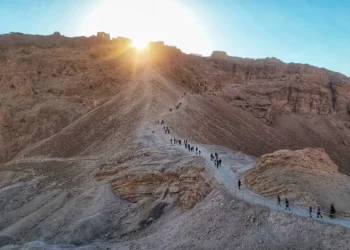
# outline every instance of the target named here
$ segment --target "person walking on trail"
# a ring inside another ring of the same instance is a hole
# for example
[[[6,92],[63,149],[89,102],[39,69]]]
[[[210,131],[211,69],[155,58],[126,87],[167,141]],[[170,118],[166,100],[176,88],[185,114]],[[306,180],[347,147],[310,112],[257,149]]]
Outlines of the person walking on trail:
[[[213,161],[213,154],[211,152],[210,156],[210,160]]]
[[[214,159],[214,164],[217,168],[218,170],[218,166],[217,161],[218,160]]]
[[[331,219],[335,219],[335,215],[336,211],[333,203],[332,202],[330,209],[330,217]]]
[[[279,195],[277,195],[277,205],[281,207],[282,207],[281,203],[281,199]]]
[[[215,151],[215,158],[218,159],[218,155]]]
[[[174,140],[170,139],[172,145],[172,141]]]
[[[194,147],[192,145],[191,150],[192,153],[194,151]]]
[[[241,183],[242,185],[240,178],[238,181],[238,185],[239,191],[241,188]]]
[[[316,208],[317,214],[317,218],[323,218],[321,214],[321,209],[319,205],[317,205]]]
[[[181,147],[181,140],[179,140],[179,144]]]
[[[198,152],[198,147],[195,148],[196,152]]]
[[[199,149],[199,157],[201,155],[201,151]]]
[[[312,218],[312,206],[309,206],[309,217]]]
[[[220,159],[219,158],[218,163],[219,167],[223,166],[220,164],[222,164],[222,160]]]
[[[285,210],[287,210],[291,211],[290,207],[289,206],[289,202],[287,198],[285,198]]]

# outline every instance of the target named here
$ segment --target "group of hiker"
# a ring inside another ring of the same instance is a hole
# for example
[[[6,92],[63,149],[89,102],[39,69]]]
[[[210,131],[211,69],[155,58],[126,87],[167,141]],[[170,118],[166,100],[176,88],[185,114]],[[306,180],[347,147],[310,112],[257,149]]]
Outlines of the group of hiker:
[[[197,147],[191,146],[188,142],[186,138],[184,141],[185,150],[186,149],[190,152],[194,152],[195,150],[197,156],[198,155],[200,156],[201,154],[201,150]]]
[[[175,139],[170,139],[171,144],[174,144],[174,146],[177,142],[181,147],[182,141],[181,140],[177,140],[174,138]]]
[[[188,143],[187,139],[184,139],[183,141],[185,149],[186,149],[190,152],[196,152],[196,155],[201,155],[201,150],[196,146],[197,147],[192,146]],[[218,170],[222,165],[222,161],[223,160],[219,159],[219,156],[217,152],[210,154],[210,161],[213,161]],[[335,214],[336,212],[334,204],[332,202],[330,209],[330,216],[328,216],[332,219],[335,219]],[[317,218],[323,218],[321,210],[321,208],[318,204],[315,208],[317,213]],[[291,210],[288,198],[285,198],[284,202],[285,204],[285,210],[291,211]],[[163,119],[160,124],[162,125],[164,129],[166,134],[170,134],[170,129],[166,126],[165,125]],[[175,139],[170,139],[170,143],[172,144],[176,144],[178,143],[181,147],[182,143],[182,140],[178,140],[174,138]],[[282,207],[281,202],[281,198],[278,194],[277,197],[277,205],[281,207]],[[309,215],[311,219],[313,210],[312,206],[309,206]],[[240,191],[242,184],[242,183],[240,179],[238,181],[238,188]]]
[[[336,212],[335,207],[333,202],[330,207],[330,211],[329,216],[331,219],[335,219],[335,214]],[[316,214],[317,214],[316,218],[323,218],[321,210],[321,207],[318,205],[317,204],[315,208],[316,210]],[[287,210],[291,211],[289,204],[289,202],[287,198],[285,198],[285,210]],[[308,209],[309,211],[309,217],[312,218],[313,207],[310,205]],[[282,207],[281,203],[281,199],[279,195],[277,195],[277,205],[281,207]]]
[[[287,210],[291,211],[289,204],[289,201],[286,197],[285,200],[285,210]],[[281,199],[279,195],[277,195],[277,205],[281,207],[282,207],[281,203]]]
[[[170,134],[170,129],[166,126],[165,125],[164,120],[162,120],[160,124],[163,128],[165,132],[165,134]]]
[[[218,168],[217,169],[222,165],[222,160],[218,158],[218,155],[216,151],[214,154],[214,156],[211,152],[210,159],[212,161],[214,161],[214,165]]]
[[[335,216],[336,210],[333,202],[330,207],[330,211],[329,216],[331,219],[335,219]],[[321,209],[319,205],[316,206],[317,218],[323,218],[323,217],[321,213]],[[313,209],[312,206],[309,206],[309,215],[311,219],[312,217],[312,213]]]
[[[170,134],[170,129],[168,127],[164,126],[163,129],[164,127],[165,134]]]

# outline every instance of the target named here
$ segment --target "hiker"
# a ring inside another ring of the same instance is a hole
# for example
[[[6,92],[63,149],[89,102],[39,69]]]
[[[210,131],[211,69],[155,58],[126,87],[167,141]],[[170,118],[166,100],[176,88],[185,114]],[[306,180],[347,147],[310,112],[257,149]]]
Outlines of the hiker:
[[[281,207],[282,207],[281,203],[281,199],[278,193],[277,198],[277,205]]]
[[[212,153],[211,153],[210,158],[212,162],[214,158],[214,157]]]
[[[289,206],[289,202],[287,198],[285,198],[285,210],[287,210],[291,211],[290,207]]]
[[[201,151],[199,149],[199,157],[201,155]]]
[[[221,167],[222,160],[220,158],[218,161],[218,165]]]
[[[181,140],[179,140],[179,144],[181,147]]]
[[[190,151],[191,147],[190,149],[190,144],[188,144],[188,149],[189,153]]]
[[[194,151],[194,147],[192,145],[191,150],[192,153]]]
[[[218,155],[215,151],[215,158],[218,159]]]
[[[317,214],[317,218],[320,218],[318,217],[323,218],[321,214],[321,209],[319,205],[317,205],[316,208]]]
[[[170,139],[172,145],[172,141],[174,140]]]
[[[313,207],[309,206],[309,215],[311,219],[312,217],[312,208]]]
[[[217,168],[218,170],[218,166],[216,158],[214,161],[214,164]]]
[[[333,203],[332,202],[330,209],[330,217],[331,219],[335,219],[335,215],[336,211]]]
[[[198,152],[198,148],[197,147],[195,148],[196,152]]]
[[[238,183],[238,187],[240,191],[241,185],[241,180],[239,178]]]

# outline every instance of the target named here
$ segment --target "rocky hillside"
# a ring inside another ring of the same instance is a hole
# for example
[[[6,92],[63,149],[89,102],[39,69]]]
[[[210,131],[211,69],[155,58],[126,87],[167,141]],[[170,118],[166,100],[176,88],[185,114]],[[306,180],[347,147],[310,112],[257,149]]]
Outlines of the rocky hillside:
[[[338,213],[349,216],[349,212],[350,199],[347,195],[350,193],[349,176],[339,173],[337,167],[322,148],[308,149],[294,151],[286,150],[280,150],[273,153],[261,156],[256,164],[255,168],[246,173],[244,180],[249,187],[256,192],[268,197],[277,197],[277,193],[282,197],[287,197],[291,200],[299,201],[304,207],[320,205],[327,212],[331,203],[336,204]]]
[[[215,54],[210,58],[184,54],[174,47],[169,47],[160,42],[152,43],[146,51],[140,54],[130,47],[130,40],[122,38],[110,40],[103,37],[77,38],[69,38],[56,34],[49,36],[34,36],[15,33],[0,37],[1,54],[0,58],[0,100],[1,104],[0,113],[0,162],[5,162],[11,159],[23,148],[56,133],[90,110],[108,100],[122,89],[124,84],[131,79],[137,70],[150,65],[176,84],[186,89],[188,93],[200,94],[207,99],[211,97],[211,106],[219,116],[220,124],[236,124],[234,129],[220,130],[226,134],[227,142],[220,141],[220,135],[215,134],[210,142],[227,146],[257,156],[283,148],[297,149],[307,147],[324,147],[343,172],[350,173],[347,169],[350,145],[350,80],[341,74],[303,64],[286,64],[275,58],[257,59],[246,59],[227,56],[223,59]],[[252,124],[253,133],[257,133],[262,128],[269,133],[263,133],[258,139],[256,147],[248,142],[238,144],[237,139],[245,141],[250,136],[240,129],[240,121],[232,118],[237,115]],[[275,134],[277,141],[270,136],[270,132]],[[203,123],[211,131],[212,125]],[[227,109],[228,113],[224,114],[219,110]],[[197,126],[197,120],[189,126]],[[169,103],[169,108],[177,103]],[[198,133],[194,139],[202,137]],[[192,105],[202,106],[201,102]],[[192,136],[189,130],[187,136]]]
[[[205,58],[187,55],[177,59],[175,63],[164,69],[168,76],[183,86],[190,86],[192,95],[187,95],[185,105],[175,114],[169,116],[169,120],[179,132],[198,141],[217,144],[245,152],[255,156],[273,152],[280,149],[301,149],[307,147],[323,147],[339,167],[341,172],[350,174],[350,170],[348,166],[350,145],[350,80],[344,75],[308,65],[300,64],[286,64],[275,58],[257,59],[258,60],[229,57],[227,59]],[[179,122],[184,119],[187,123]],[[204,123],[200,121],[209,121]]]
[[[349,230],[275,212],[238,201],[217,181],[215,171],[209,167],[204,158],[188,152],[181,146],[172,144],[169,139],[178,135],[192,142],[223,146],[257,156],[284,148],[299,149],[307,146],[324,147],[341,171],[349,174],[349,114],[347,108],[349,103],[348,78],[338,74],[306,65],[286,64],[274,58],[259,60],[236,58],[208,58],[183,54],[178,48],[166,46],[161,42],[151,43],[146,51],[140,52],[130,46],[130,41],[123,38],[111,40],[105,35],[87,38],[66,38],[56,33],[50,36],[31,36],[16,33],[0,37],[0,212],[0,245],[10,249],[30,248],[113,249],[226,249],[230,248],[241,249],[344,249],[348,246]],[[348,177],[329,167],[327,176],[314,170],[315,178],[344,186],[338,189],[348,192],[343,181]],[[305,161],[324,163],[331,162],[323,153],[312,158],[305,157]],[[317,189],[314,193],[310,184],[310,197],[316,197],[310,201],[324,202]],[[164,120],[172,134],[165,134],[159,120]],[[331,188],[330,196],[339,192],[327,182],[326,186]]]

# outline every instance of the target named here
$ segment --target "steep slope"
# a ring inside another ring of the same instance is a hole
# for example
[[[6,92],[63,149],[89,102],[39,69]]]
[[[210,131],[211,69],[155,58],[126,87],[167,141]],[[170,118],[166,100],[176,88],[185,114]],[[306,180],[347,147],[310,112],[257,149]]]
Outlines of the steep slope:
[[[347,173],[349,131],[347,124],[349,117],[346,109],[349,102],[348,79],[338,74],[308,66],[285,64],[276,59],[252,60],[233,58],[225,60],[186,55],[174,47],[168,47],[160,42],[151,44],[146,52],[138,53],[124,40],[121,44],[108,40],[99,41],[96,37],[74,39],[36,36],[27,38],[17,34],[13,37],[0,37],[0,45],[5,44],[2,54],[1,80],[0,147],[2,164],[0,168],[0,246],[12,244],[43,247],[76,247],[87,244],[86,248],[151,249],[181,249],[197,248],[224,249],[234,246],[238,249],[271,249],[292,248],[343,249],[348,245],[348,230],[258,208],[236,201],[221,187],[205,160],[169,143],[174,134],[199,142],[220,145],[257,156],[283,148],[297,149],[304,146],[324,147],[343,172]],[[166,135],[158,122],[163,119],[172,131],[172,135]],[[20,245],[7,248],[18,249]]]
[[[118,93],[105,103],[82,116],[56,134],[25,149],[11,161],[0,167],[0,194],[1,200],[0,207],[3,214],[0,220],[0,246],[12,243],[22,244],[39,239],[51,243],[87,244],[112,232],[114,238],[139,230],[148,225],[150,218],[156,219],[161,216],[165,207],[179,206],[187,209],[191,208],[206,197],[214,187],[216,182],[211,180],[210,174],[204,167],[203,160],[186,154],[164,142],[154,130],[163,130],[158,123],[159,113],[164,112],[164,103],[173,101],[179,98],[183,90],[173,86],[155,71],[147,68],[143,73],[139,74]]]
[[[109,57],[103,56],[99,58],[91,57],[90,51],[77,48],[64,48],[42,49],[35,47],[24,47],[4,50],[0,62],[0,127],[0,163],[10,160],[20,150],[26,146],[51,136],[70,124],[83,114],[107,101],[110,97],[119,92],[132,77],[132,64],[128,55],[113,55]],[[105,50],[102,44],[100,50]]]
[[[256,156],[282,149],[299,149],[307,147],[323,147],[339,167],[342,173],[350,174],[348,166],[350,143],[350,82],[348,78],[340,74],[306,65],[296,64],[287,64],[275,59],[268,59],[254,60],[238,58],[218,59],[189,56],[178,59],[176,63],[161,68],[180,85],[190,86],[191,90],[186,97],[187,104],[165,119],[185,136],[201,142],[218,144]],[[170,107],[178,104],[174,103]]]

